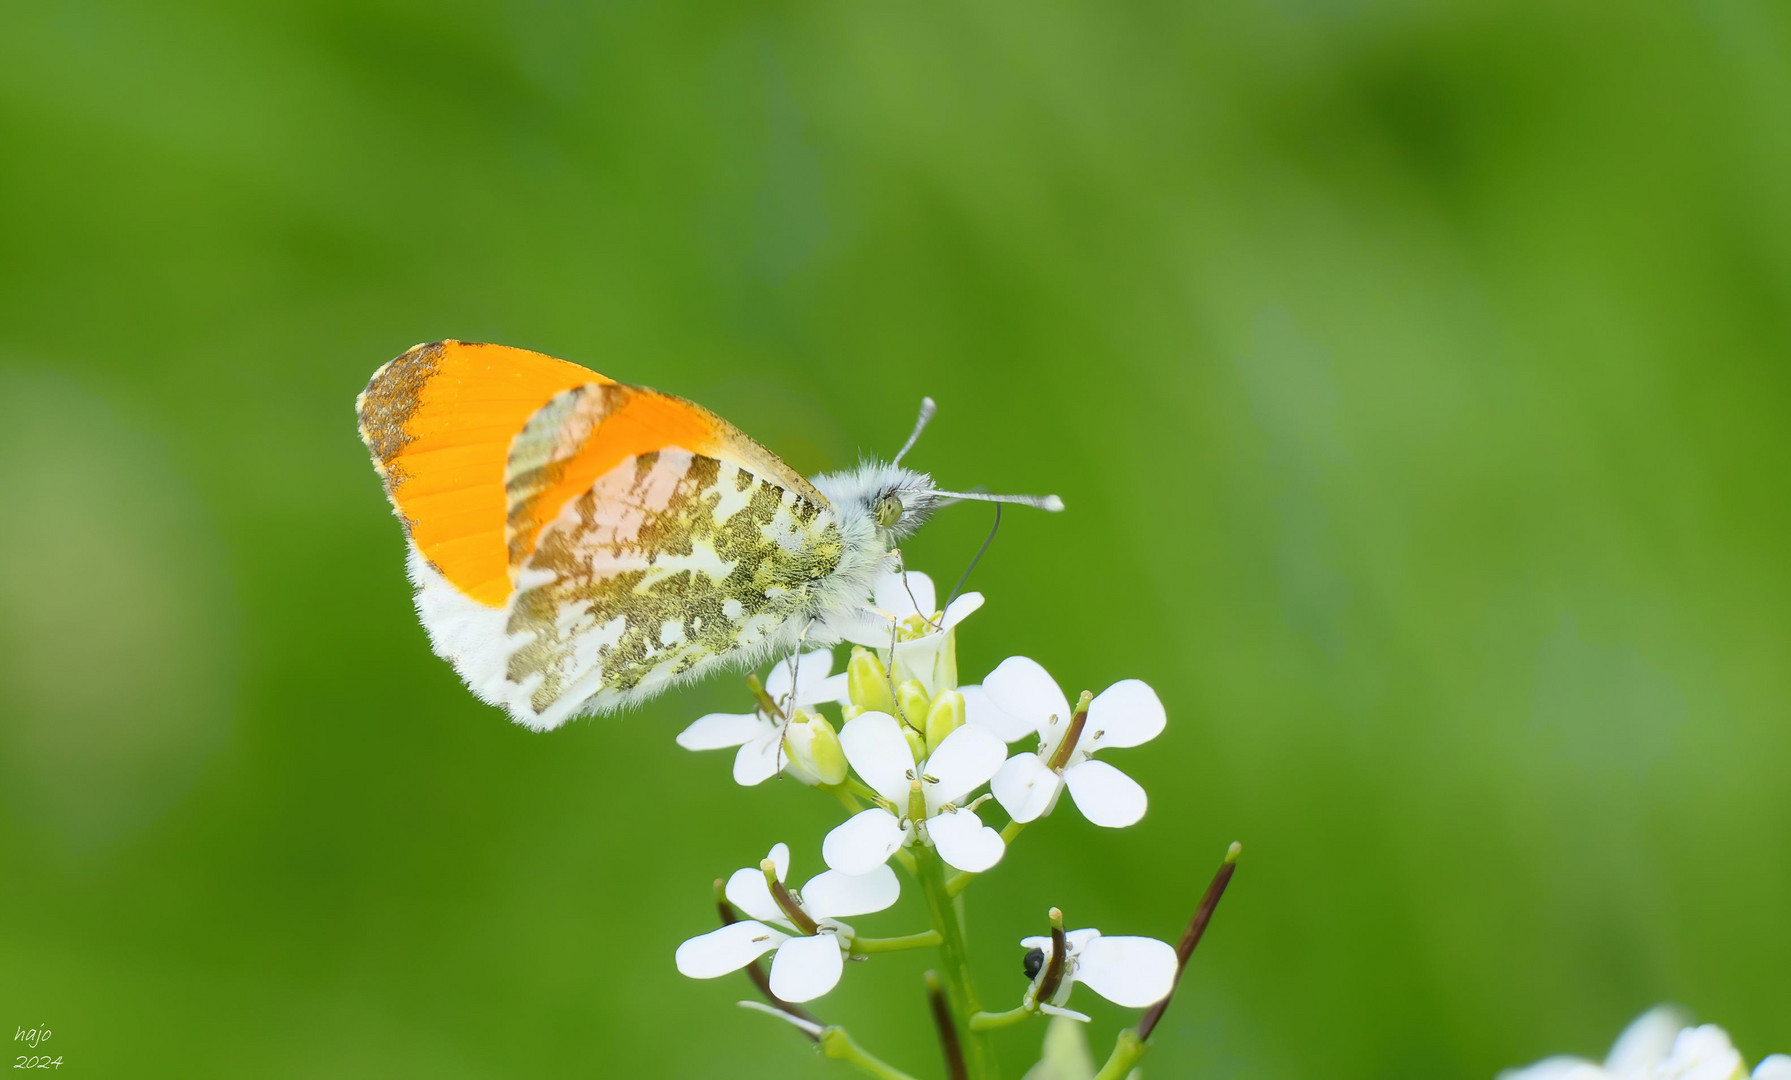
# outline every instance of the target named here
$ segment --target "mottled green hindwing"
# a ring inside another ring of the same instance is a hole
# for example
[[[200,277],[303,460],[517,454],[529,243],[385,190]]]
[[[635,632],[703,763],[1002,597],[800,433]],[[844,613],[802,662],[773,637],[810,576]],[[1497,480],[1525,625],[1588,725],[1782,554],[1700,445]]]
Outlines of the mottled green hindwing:
[[[507,627],[513,647],[505,674],[539,715],[573,699],[603,708],[645,696],[664,683],[760,643],[810,604],[818,586],[840,567],[845,545],[833,510],[735,464],[674,448],[627,458],[588,490],[565,505],[521,565]]]

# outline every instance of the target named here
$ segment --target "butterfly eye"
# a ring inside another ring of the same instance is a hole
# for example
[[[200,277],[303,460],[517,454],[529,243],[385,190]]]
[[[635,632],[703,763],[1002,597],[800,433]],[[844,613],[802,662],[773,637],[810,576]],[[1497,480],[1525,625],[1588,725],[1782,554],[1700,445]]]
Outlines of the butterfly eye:
[[[890,494],[882,497],[877,503],[874,510],[874,518],[877,525],[882,528],[891,528],[899,521],[903,513],[903,504],[897,496]]]
[[[1028,951],[1023,960],[1023,972],[1029,980],[1037,977],[1044,964],[1044,953],[1042,949],[1035,947]]]

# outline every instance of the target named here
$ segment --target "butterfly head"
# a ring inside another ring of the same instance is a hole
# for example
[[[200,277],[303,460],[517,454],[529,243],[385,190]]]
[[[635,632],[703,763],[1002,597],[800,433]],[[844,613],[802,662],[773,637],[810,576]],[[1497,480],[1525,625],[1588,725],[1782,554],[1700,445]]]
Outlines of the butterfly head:
[[[900,465],[936,411],[935,401],[925,397],[914,429],[894,459],[888,462],[868,461],[851,471],[817,476],[813,481],[846,520],[869,522],[891,546],[914,532],[940,507],[964,500],[1015,503],[1058,512],[1064,507],[1058,496],[997,495],[980,492],[955,492],[939,489],[930,475]]]
[[[929,475],[889,462],[870,460],[849,471],[821,475],[814,478],[814,482],[844,520],[868,522],[891,545],[917,530],[944,501]]]

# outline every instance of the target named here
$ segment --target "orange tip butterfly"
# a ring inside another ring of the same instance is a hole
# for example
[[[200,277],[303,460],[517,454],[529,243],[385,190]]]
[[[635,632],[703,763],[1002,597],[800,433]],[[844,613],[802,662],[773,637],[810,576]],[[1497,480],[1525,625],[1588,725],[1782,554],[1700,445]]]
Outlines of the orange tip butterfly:
[[[519,348],[448,340],[416,346],[377,370],[357,402],[359,429],[406,536],[416,607],[436,653],[448,660],[474,693],[530,728],[548,731],[576,715],[609,713],[716,670],[745,668],[808,644],[836,643],[842,627],[865,617],[873,583],[896,544],[943,504],[970,499],[1062,509],[1057,496],[1002,496],[941,491],[929,476],[900,465],[934,411],[928,398],[910,437],[893,460],[805,479],[743,432],[694,403],[647,388],[623,384],[575,364]]]

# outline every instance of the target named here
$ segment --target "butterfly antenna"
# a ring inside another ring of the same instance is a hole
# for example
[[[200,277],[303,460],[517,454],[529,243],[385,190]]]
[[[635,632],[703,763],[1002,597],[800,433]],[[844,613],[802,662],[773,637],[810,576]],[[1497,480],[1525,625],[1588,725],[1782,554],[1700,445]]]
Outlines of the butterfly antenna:
[[[1062,500],[1056,495],[1000,495],[981,492],[954,492],[935,489],[932,493],[939,497],[954,500],[965,500],[998,503],[1008,503],[1033,507],[1051,512],[1060,512],[1065,508]]]
[[[949,608],[951,604],[961,593],[970,576],[991,546],[1000,526],[1002,512],[1000,502],[993,505],[995,512],[994,521],[988,535],[963,572],[948,596],[945,607]]]
[[[923,398],[915,425],[907,439],[892,461],[891,465],[898,465],[907,452],[914,446],[921,434],[935,414],[937,409],[936,401],[929,396]]]

